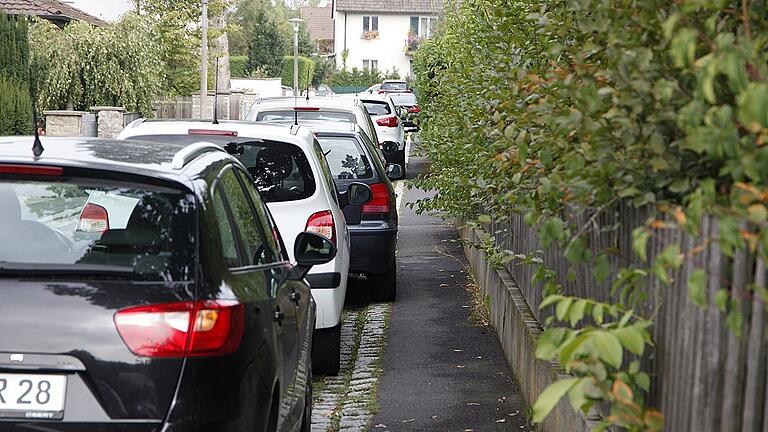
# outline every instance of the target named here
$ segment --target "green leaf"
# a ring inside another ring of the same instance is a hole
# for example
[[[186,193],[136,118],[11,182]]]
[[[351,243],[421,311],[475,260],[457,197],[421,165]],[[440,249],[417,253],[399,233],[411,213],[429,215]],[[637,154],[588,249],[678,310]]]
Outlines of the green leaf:
[[[701,308],[706,307],[707,303],[706,295],[707,277],[706,271],[702,269],[698,269],[691,274],[688,280],[688,291],[689,297],[694,304]]]
[[[576,324],[583,319],[585,310],[587,304],[587,300],[582,300],[577,301],[570,309],[569,314],[569,319],[571,327],[575,327]]]
[[[648,374],[643,372],[638,372],[634,377],[635,383],[642,389],[647,392],[650,390],[650,379]]]
[[[606,331],[596,331],[591,334],[591,342],[595,349],[599,358],[608,365],[618,369],[621,367],[623,356],[622,346],[618,338],[614,335]]]
[[[622,346],[634,354],[640,355],[644,352],[645,343],[641,331],[632,326],[617,329],[612,332],[619,340]]]
[[[739,120],[750,130],[768,127],[768,84],[762,82],[758,83],[752,83],[749,84],[745,90],[737,97],[738,113]]]
[[[564,296],[560,295],[550,295],[546,297],[545,297],[539,306],[539,309],[542,309],[550,305],[558,302],[565,298]]]
[[[593,273],[595,280],[599,283],[605,282],[610,274],[610,265],[607,255],[600,253],[596,258],[593,267]]]
[[[730,296],[728,291],[724,289],[719,289],[715,295],[714,302],[717,308],[720,312],[724,312],[727,308],[728,303]]]
[[[553,358],[557,352],[560,344],[566,335],[567,329],[563,328],[555,328],[551,329],[547,329],[536,339],[536,357],[543,360],[549,360]]]
[[[561,240],[564,234],[564,224],[561,219],[553,217],[547,220],[541,228],[539,232],[539,240],[541,241],[544,248],[548,248],[552,242],[555,242]]]
[[[593,318],[598,325],[602,325],[604,321],[604,309],[602,304],[596,304],[593,309]]]
[[[573,302],[573,298],[568,297],[559,302],[556,308],[556,316],[559,321],[564,321]]]
[[[485,214],[482,214],[477,217],[478,222],[485,224],[489,224],[493,221],[492,220],[490,216]]]
[[[578,382],[568,391],[569,401],[574,410],[578,411],[582,409],[582,407],[588,403],[588,400],[585,394],[584,386],[588,382],[586,378],[580,378]]]
[[[565,253],[565,257],[569,262],[573,263],[588,262],[591,258],[591,251],[587,247],[587,243],[583,237],[576,237],[571,241],[566,249]]]
[[[570,391],[573,386],[579,381],[579,378],[571,378],[557,381],[551,384],[541,393],[532,407],[533,415],[533,421],[536,423],[541,423],[558,403],[563,396]]]
[[[646,248],[647,250],[647,243],[650,237],[651,233],[647,228],[643,227],[639,227],[634,229],[632,233],[632,246],[635,253],[643,262],[647,260]]]

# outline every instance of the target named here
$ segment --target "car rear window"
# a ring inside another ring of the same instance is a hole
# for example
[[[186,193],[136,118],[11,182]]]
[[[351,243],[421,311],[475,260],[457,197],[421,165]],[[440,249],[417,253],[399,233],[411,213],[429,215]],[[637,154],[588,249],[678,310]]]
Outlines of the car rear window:
[[[387,102],[363,101],[363,103],[368,111],[370,115],[376,116],[383,115],[388,115],[392,113],[390,106]]]
[[[131,137],[131,140],[172,143],[190,144],[201,141],[210,142],[224,147],[231,144],[242,145],[243,154],[235,155],[246,167],[263,199],[267,203],[299,200],[310,197],[315,193],[316,187],[315,179],[312,169],[304,152],[297,146],[283,142],[257,139],[252,138],[209,135],[147,135]]]
[[[344,122],[356,123],[356,119],[354,113],[341,111],[333,111],[322,110],[318,111],[298,111],[298,121],[305,120]],[[296,113],[292,110],[273,110],[271,111],[260,111],[256,116],[255,121],[294,121]]]
[[[326,158],[332,174],[337,179],[368,179],[373,178],[373,173],[371,164],[367,156],[363,150],[359,142],[353,137],[317,137],[318,141]]]
[[[381,89],[384,90],[406,90],[408,85],[404,82],[387,82],[389,83],[384,83],[381,85]]]
[[[403,94],[391,94],[390,96],[393,101],[396,105],[401,105],[412,106],[417,105],[417,100],[415,95],[411,93],[405,93]]]
[[[195,236],[195,199],[191,194],[171,189],[132,184],[120,184],[91,179],[69,179],[65,181],[0,180],[0,262],[3,273],[31,266],[38,269],[71,274],[86,275],[90,274],[107,275],[111,273],[132,279],[161,281],[188,280],[192,277],[194,266]]]

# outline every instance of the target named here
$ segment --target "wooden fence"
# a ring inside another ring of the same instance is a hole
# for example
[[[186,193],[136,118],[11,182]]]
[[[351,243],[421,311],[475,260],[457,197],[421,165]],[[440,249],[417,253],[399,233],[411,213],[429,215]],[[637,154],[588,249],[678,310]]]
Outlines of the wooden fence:
[[[620,267],[632,265],[645,269],[670,243],[679,242],[684,259],[683,267],[674,272],[671,283],[667,285],[652,276],[643,290],[648,297],[640,303],[646,316],[658,308],[653,334],[656,345],[643,359],[644,367],[653,376],[649,404],[662,410],[666,418],[665,431],[736,432],[768,431],[768,376],[766,372],[766,329],[765,302],[750,300],[755,287],[766,287],[766,268],[764,262],[745,252],[737,252],[731,258],[721,252],[716,241],[706,241],[719,237],[718,220],[706,216],[701,223],[701,235],[695,237],[673,229],[657,231],[648,243],[648,262],[639,262],[632,252],[632,230],[646,222],[650,214],[647,210],[622,207],[616,212],[599,215],[575,212],[565,215],[578,227],[591,226],[585,234],[593,250],[611,250],[612,277]],[[615,300],[618,293],[612,293],[610,283],[597,283],[592,274],[590,264],[573,264],[565,261],[562,248],[553,247],[540,254],[545,263],[556,272],[558,283],[565,287],[565,294],[602,300]],[[536,228],[525,224],[521,216],[512,213],[507,221],[487,225],[486,232],[493,233],[498,246],[517,254],[541,253]],[[532,283],[533,266],[512,262],[507,268],[517,281],[539,323],[554,313],[552,308],[538,309],[541,299],[541,283]],[[737,337],[726,325],[727,313],[720,312],[714,304],[715,294],[723,288],[737,301],[744,318],[741,337]],[[701,309],[689,300],[687,282],[691,272],[703,268],[708,272],[707,306]]]
[[[156,118],[167,119],[191,119],[193,107],[192,96],[180,97],[162,99],[155,101],[156,113]]]

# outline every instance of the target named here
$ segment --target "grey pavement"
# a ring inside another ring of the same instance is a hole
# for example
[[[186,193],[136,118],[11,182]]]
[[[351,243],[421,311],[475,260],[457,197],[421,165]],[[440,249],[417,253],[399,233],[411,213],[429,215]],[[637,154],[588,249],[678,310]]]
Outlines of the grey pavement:
[[[398,298],[394,305],[383,358],[383,376],[379,379],[378,400],[380,409],[370,426],[370,431],[520,431],[529,429],[526,423],[526,407],[514,378],[508,368],[493,328],[474,326],[470,320],[469,296],[465,290],[468,280],[463,253],[456,240],[456,229],[436,216],[418,215],[405,204],[401,210],[398,255]],[[421,190],[406,190],[403,203],[413,202],[429,195]],[[426,168],[424,159],[410,158],[409,177]]]

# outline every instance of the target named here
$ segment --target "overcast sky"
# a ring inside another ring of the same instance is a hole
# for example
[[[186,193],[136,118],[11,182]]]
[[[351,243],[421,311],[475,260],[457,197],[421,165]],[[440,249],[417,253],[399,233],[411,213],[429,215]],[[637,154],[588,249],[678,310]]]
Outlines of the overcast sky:
[[[75,7],[94,16],[101,18],[108,21],[114,21],[123,13],[133,8],[133,3],[129,0],[65,0],[65,2],[70,4]]]

